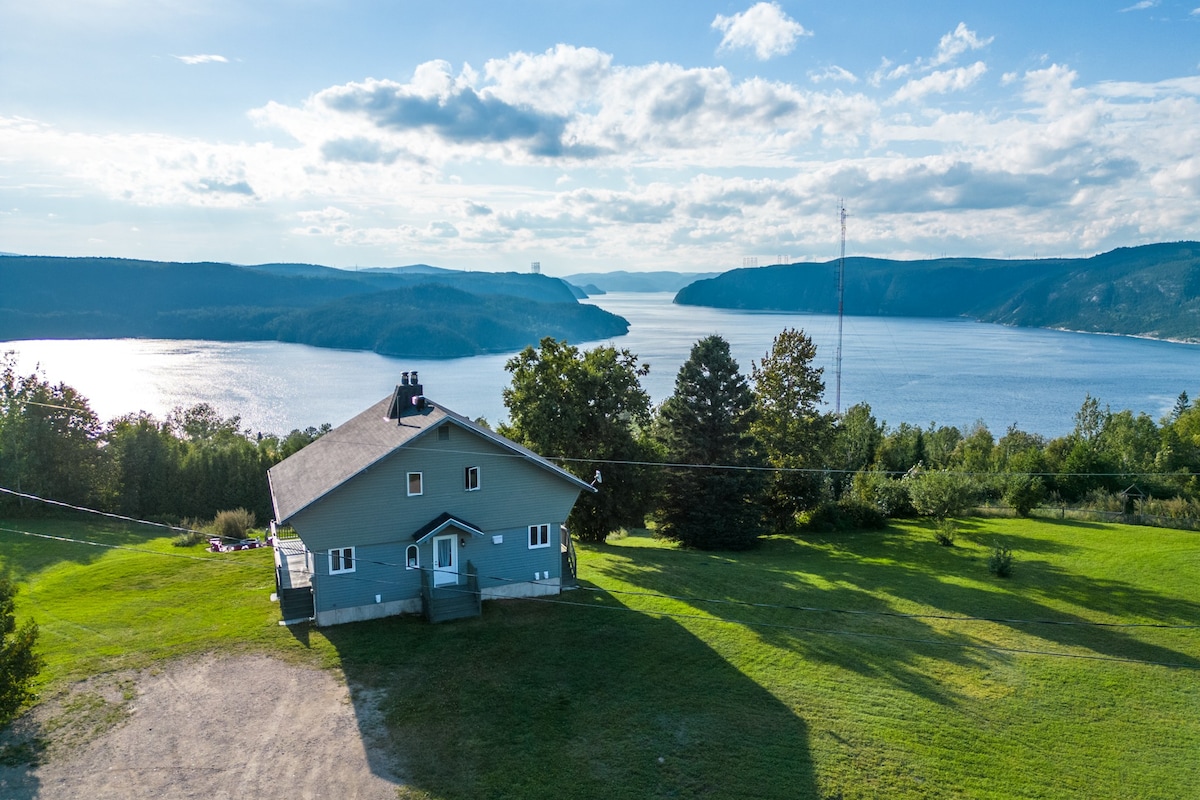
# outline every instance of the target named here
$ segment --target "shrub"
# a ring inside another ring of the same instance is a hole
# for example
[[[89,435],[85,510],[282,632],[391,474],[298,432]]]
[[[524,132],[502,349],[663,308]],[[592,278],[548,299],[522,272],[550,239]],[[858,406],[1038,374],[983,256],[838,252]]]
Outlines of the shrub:
[[[971,507],[977,496],[977,488],[970,477],[959,473],[943,470],[914,473],[905,477],[912,503],[919,514],[940,519],[961,514]]]
[[[190,547],[207,541],[209,535],[202,531],[193,529],[179,534],[173,539],[172,544],[177,547]]]
[[[1013,566],[1014,558],[1011,549],[1007,546],[1002,544],[994,547],[987,561],[987,566],[989,573],[998,577],[1006,578],[1011,575]]]
[[[1023,517],[1029,516],[1030,512],[1044,501],[1046,497],[1046,487],[1041,477],[1033,477],[1026,475],[1011,475],[1005,481],[1002,498],[1004,503],[1012,507],[1016,514]]]
[[[212,528],[215,534],[225,539],[244,539],[249,529],[255,525],[255,515],[243,508],[219,512],[213,521]]]
[[[808,513],[804,525],[808,530],[822,532],[835,532],[853,530],[876,530],[886,527],[887,521],[885,516],[876,506],[846,497],[836,502],[825,501]]]
[[[957,532],[957,526],[951,519],[942,519],[938,521],[935,533],[935,538],[938,544],[948,547],[954,546]]]
[[[902,480],[892,478],[882,471],[858,471],[854,476],[852,486],[853,497],[860,503],[874,505],[885,517],[905,517],[913,514],[914,510],[910,500],[907,484]]]

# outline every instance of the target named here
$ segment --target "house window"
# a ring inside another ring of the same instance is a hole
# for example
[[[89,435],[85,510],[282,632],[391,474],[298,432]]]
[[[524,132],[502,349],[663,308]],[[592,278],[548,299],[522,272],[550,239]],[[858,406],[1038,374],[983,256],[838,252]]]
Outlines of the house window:
[[[479,473],[479,468],[476,466],[465,467],[465,491],[475,491],[480,488]]]
[[[334,574],[354,572],[356,568],[354,551],[353,547],[332,549],[329,554],[329,574]]]
[[[448,441],[450,438],[450,425],[442,425],[437,430],[437,437],[439,441]]]
[[[408,487],[407,492],[408,496],[417,496],[423,494],[423,477],[421,472],[411,472],[407,474],[407,483]]]
[[[406,569],[419,569],[419,549],[417,545],[409,545],[406,550]]]
[[[529,549],[546,547],[550,547],[550,525],[545,524],[539,525],[531,525],[529,528]]]

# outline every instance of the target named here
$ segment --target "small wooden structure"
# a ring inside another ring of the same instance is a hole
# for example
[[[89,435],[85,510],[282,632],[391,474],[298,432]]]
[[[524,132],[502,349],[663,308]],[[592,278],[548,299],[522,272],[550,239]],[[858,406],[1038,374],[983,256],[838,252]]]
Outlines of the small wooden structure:
[[[1123,513],[1127,516],[1132,516],[1135,512],[1137,503],[1146,499],[1147,495],[1134,484],[1132,484],[1120,493],[1123,501]]]

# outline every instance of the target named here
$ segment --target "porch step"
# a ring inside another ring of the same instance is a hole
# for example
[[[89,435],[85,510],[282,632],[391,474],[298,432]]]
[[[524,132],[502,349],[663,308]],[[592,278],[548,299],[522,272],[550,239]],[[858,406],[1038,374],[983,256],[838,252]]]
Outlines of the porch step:
[[[281,619],[288,620],[307,619],[314,616],[314,608],[313,595],[310,587],[302,588],[281,588],[277,591],[280,607]]]
[[[436,589],[431,593],[430,608],[426,609],[426,614],[430,622],[434,623],[464,618],[481,616],[479,598],[472,593],[457,589],[452,590]]]

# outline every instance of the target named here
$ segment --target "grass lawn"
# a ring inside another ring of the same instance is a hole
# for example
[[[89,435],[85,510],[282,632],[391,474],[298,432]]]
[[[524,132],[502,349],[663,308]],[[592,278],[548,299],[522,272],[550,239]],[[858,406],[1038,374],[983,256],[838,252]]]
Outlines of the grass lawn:
[[[321,629],[278,627],[269,551],[209,556],[123,525],[59,520],[0,522],[0,527],[84,538],[153,551],[107,550],[0,532],[0,560],[16,570],[23,586],[18,609],[41,624],[47,690],[95,672],[149,666],[201,651],[251,649],[341,668],[352,685],[384,690],[384,710],[414,797],[613,798],[674,797],[887,798],[1177,798],[1194,796],[1200,781],[1200,630],[1031,622],[1200,624],[1200,533],[1071,521],[964,519],[955,548],[939,547],[927,526],[902,522],[883,532],[771,539],[749,554],[683,552],[643,534],[578,549],[582,588],[549,600],[486,603],[482,619],[434,626],[406,617]],[[992,544],[1003,540],[1018,558],[1011,579],[994,579],[984,566]],[[960,621],[964,615],[1004,621]]]

